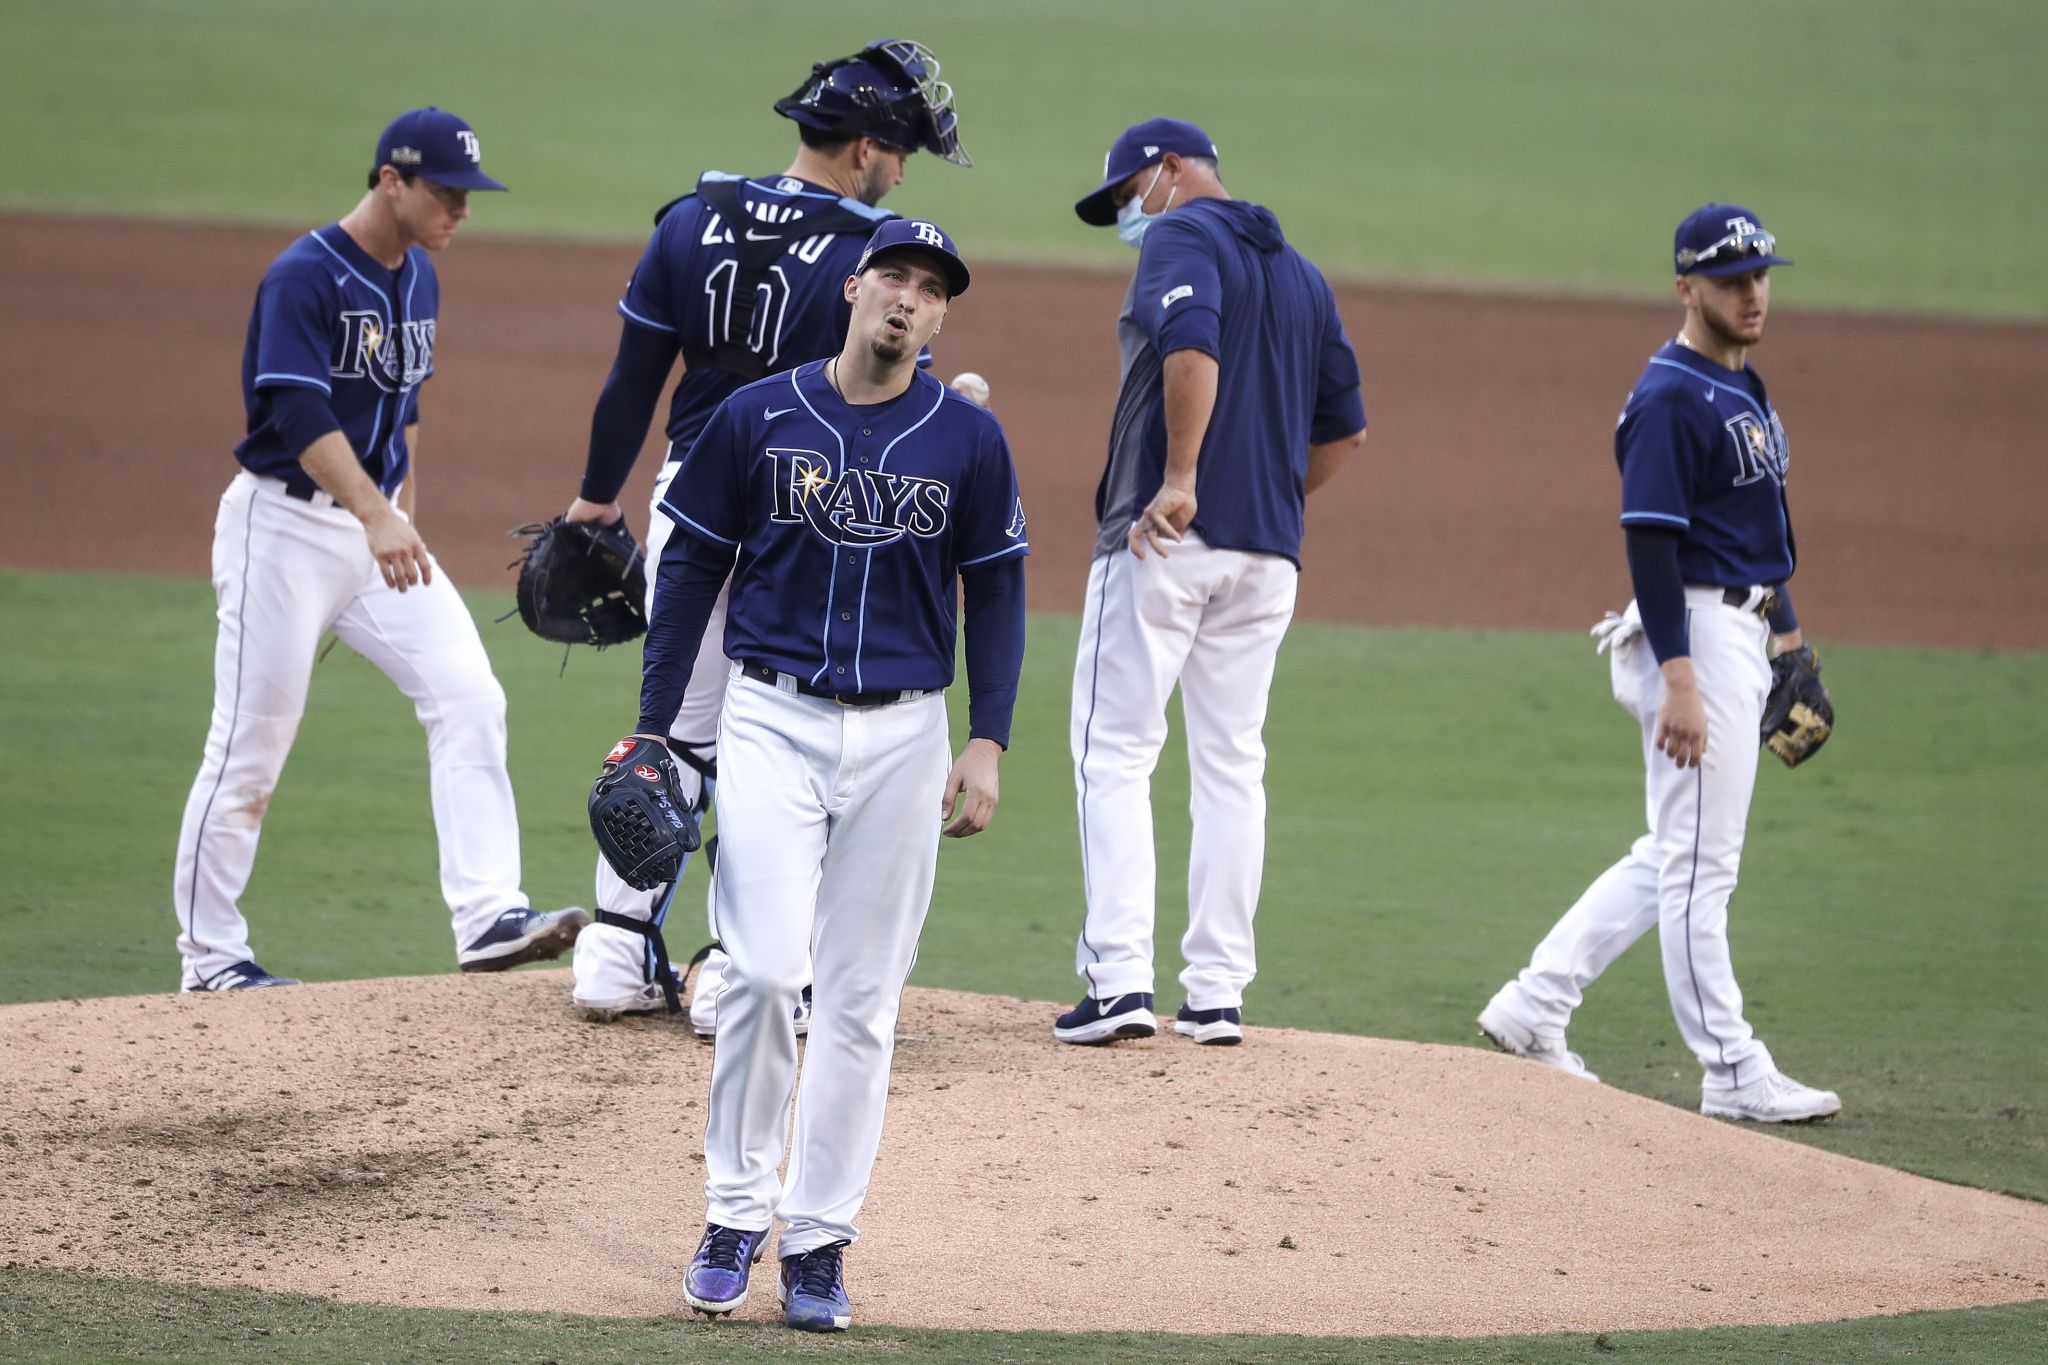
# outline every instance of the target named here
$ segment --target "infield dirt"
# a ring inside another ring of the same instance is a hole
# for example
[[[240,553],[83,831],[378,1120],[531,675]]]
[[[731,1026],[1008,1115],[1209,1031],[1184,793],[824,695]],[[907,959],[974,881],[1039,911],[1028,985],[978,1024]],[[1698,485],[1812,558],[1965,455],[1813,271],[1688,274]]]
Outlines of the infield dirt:
[[[1463,1334],[1791,1323],[2048,1297],[2048,1206],[1918,1178],[1727,1124],[1488,1051],[1256,1028],[1239,1049],[1202,1048],[1173,1035],[1103,1050],[1057,1045],[1047,1025],[1060,1006],[913,989],[901,1019],[888,1132],[848,1276],[861,1322],[950,1328],[1339,1334]],[[428,1306],[652,1316],[679,1313],[678,1278],[701,1231],[700,1142],[711,1049],[664,1020],[588,1025],[569,1004],[567,971],[405,978],[215,996],[110,998],[0,1008],[13,1062],[0,1082],[0,1248],[21,1264]],[[774,1317],[771,1261],[742,1317]]]
[[[1049,1006],[914,990],[906,1008],[887,1139],[851,1274],[862,1321],[984,1328],[1450,1334],[1805,1321],[2039,1298],[2048,1293],[2048,1208],[1862,1164],[1480,1051],[1259,1029],[1241,1050],[1202,1050],[1172,1037],[1098,1053],[1053,1045]],[[145,997],[0,1009],[0,1258],[31,1264],[417,1304],[654,1315],[676,1311],[676,1280],[698,1233],[707,1049],[660,1021],[595,1029],[572,1017],[563,973],[332,984],[229,998]],[[1373,433],[1364,455],[1312,504],[1301,613],[1331,621],[1575,629],[1626,598],[1609,432],[1630,379],[1676,321],[1676,308],[1345,287],[1339,298],[1362,360]],[[2048,558],[2041,553],[2048,329],[1800,315],[1793,273],[1758,361],[1791,429],[1800,609],[1816,639],[2048,649]],[[201,575],[241,419],[236,373],[255,280],[292,233],[0,217],[0,412],[7,414],[0,544],[17,567]],[[557,512],[572,496],[634,249],[463,240],[441,260],[447,304],[424,415],[419,501],[423,534],[460,586],[510,593],[508,527]],[[1026,484],[1034,608],[1076,611],[1092,534],[1089,508],[1117,375],[1112,329],[1122,278],[985,266],[947,323],[938,368],[989,375]],[[624,499],[642,529],[657,439]]]
[[[1579,629],[1628,599],[1611,431],[1634,375],[1678,323],[1678,307],[1343,287],[1339,304],[1360,355],[1372,432],[1363,454],[1311,503],[1299,611],[1309,619],[1377,623]],[[1801,314],[1796,267],[1780,280],[1770,332],[1754,356],[1791,433],[1791,501],[1802,559],[1794,595],[1814,639],[2048,649],[2048,564],[2040,534],[2048,506],[2048,328]],[[206,575],[214,511],[242,431],[239,356],[257,280],[294,232],[0,216],[0,412],[7,414],[0,544],[19,567]],[[445,288],[434,378],[425,386],[418,503],[423,536],[462,588],[510,590],[508,528],[561,511],[577,491],[592,407],[617,342],[615,303],[637,258],[636,248],[459,240],[437,261]],[[984,373],[1016,453],[1032,530],[1032,608],[1078,613],[1093,533],[1091,510],[1118,376],[1113,327],[1124,276],[985,266],[950,314],[936,351],[939,373]],[[623,502],[643,532],[660,442],[642,457]]]

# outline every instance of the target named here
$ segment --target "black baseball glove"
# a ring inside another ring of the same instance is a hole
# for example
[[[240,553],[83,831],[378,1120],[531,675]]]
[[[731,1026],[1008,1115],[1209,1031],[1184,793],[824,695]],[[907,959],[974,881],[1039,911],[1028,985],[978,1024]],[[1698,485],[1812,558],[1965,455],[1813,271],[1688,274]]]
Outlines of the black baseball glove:
[[[701,837],[696,814],[682,795],[678,767],[665,746],[642,736],[627,736],[612,747],[589,798],[589,818],[600,852],[616,873],[631,887],[644,891],[674,881],[680,873],[683,856],[700,848]]]
[[[1809,645],[1782,653],[1772,660],[1772,682],[1760,728],[1760,741],[1789,767],[1795,767],[1817,752],[1831,734],[1834,716],[1830,695],[1819,679],[1820,663]]]
[[[643,606],[647,589],[644,554],[623,518],[609,527],[592,522],[568,522],[558,516],[549,522],[528,524],[509,533],[533,541],[517,564],[517,610],[523,622],[534,634],[552,642],[606,647],[634,640],[647,630]]]

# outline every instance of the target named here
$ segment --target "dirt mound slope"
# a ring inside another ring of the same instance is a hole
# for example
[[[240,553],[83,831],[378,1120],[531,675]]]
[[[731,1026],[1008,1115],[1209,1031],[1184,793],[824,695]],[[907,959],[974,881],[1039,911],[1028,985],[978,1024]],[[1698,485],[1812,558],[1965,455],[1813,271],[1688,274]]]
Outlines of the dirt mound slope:
[[[1782,1323],[2034,1299],[2048,1291],[2048,1207],[1863,1164],[1478,1050],[1256,1028],[1240,1049],[1201,1048],[1174,1036],[1103,1050],[1062,1047],[1049,1037],[1054,1005],[915,989],[905,1001],[886,1142],[848,1273],[860,1321],[960,1328],[1454,1334]],[[0,1034],[12,1061],[0,1083],[0,1257],[23,1264],[297,1291],[356,1301],[645,1316],[679,1312],[679,1277],[701,1229],[701,1140],[711,1049],[664,1020],[587,1025],[569,1005],[567,972],[405,978],[209,997],[135,997],[0,1008]],[[772,1315],[766,1276],[741,1316]]]

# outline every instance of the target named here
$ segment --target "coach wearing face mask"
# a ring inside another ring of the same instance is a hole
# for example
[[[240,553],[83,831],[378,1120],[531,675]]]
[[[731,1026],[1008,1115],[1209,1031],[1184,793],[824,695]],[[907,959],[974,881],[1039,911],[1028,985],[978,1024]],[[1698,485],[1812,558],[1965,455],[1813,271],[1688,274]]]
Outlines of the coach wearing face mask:
[[[1087,914],[1076,957],[1088,994],[1054,1026],[1061,1042],[1093,1044],[1153,1035],[1155,874],[1149,780],[1167,733],[1166,703],[1178,684],[1188,731],[1193,829],[1182,1002],[1173,1028],[1200,1044],[1241,1042],[1243,993],[1255,972],[1252,928],[1264,863],[1263,727],[1275,659],[1294,607],[1306,495],[1327,481],[1364,440],[1366,423],[1356,360],[1324,277],[1287,243],[1270,210],[1232,198],[1219,177],[1216,145],[1196,125],[1156,118],[1127,129],[1109,149],[1102,184],[1075,205],[1085,224],[1115,227],[1141,255],[1118,322],[1123,374],[1096,504],[1099,526],[1084,608],[1070,715]]]

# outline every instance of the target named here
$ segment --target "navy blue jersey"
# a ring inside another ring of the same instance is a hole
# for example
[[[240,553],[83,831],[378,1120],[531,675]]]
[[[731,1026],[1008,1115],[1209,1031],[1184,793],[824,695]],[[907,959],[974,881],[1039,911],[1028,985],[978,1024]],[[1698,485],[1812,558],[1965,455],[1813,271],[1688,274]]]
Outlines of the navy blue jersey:
[[[306,478],[297,456],[273,419],[271,396],[283,388],[304,388],[323,394],[369,478],[388,495],[404,480],[410,463],[404,427],[417,420],[417,387],[431,375],[439,297],[437,277],[427,251],[411,247],[398,271],[387,270],[359,247],[337,223],[300,237],[272,263],[258,289],[247,332],[241,370],[248,432],[235,456],[251,472],[283,478]]]
[[[1622,480],[1622,525],[1672,528],[1682,533],[1678,565],[1684,582],[1731,587],[1784,584],[1794,572],[1796,557],[1784,492],[1790,454],[1785,430],[1754,368],[1731,371],[1673,340],[1652,356],[1624,406],[1614,444]]]
[[[1350,436],[1366,427],[1357,360],[1337,314],[1333,292],[1315,267],[1286,243],[1271,212],[1242,200],[1200,199],[1163,215],[1148,228],[1119,324],[1124,376],[1112,426],[1109,460],[1097,493],[1098,555],[1120,549],[1131,525],[1163,481],[1166,457],[1162,362],[1165,355],[1184,349],[1199,350],[1219,361],[1219,391],[1198,464],[1194,531],[1211,546],[1284,556],[1299,565],[1309,445]]]
[[[842,401],[817,362],[745,386],[717,409],[675,476],[659,508],[685,530],[735,551],[724,648],[729,658],[759,661],[823,687],[852,692],[944,688],[954,677],[958,573],[1028,553],[1028,535],[1011,454],[998,419],[918,369],[905,393],[883,404],[856,406]]]
[[[757,359],[758,373],[779,371],[838,353],[852,312],[842,293],[874,225],[897,215],[790,176],[748,179],[712,171],[700,179],[699,190],[666,207],[618,306],[620,314],[637,325],[675,336],[686,357],[686,369],[673,392],[666,432],[676,459],[686,452],[719,404],[749,379],[716,363],[706,354],[729,344],[742,346]],[[790,243],[760,279],[747,336],[729,336],[742,240],[759,227],[785,232]],[[733,186],[749,221],[732,222],[706,199],[706,187]],[[838,230],[800,236],[787,234],[782,225],[828,211]]]

